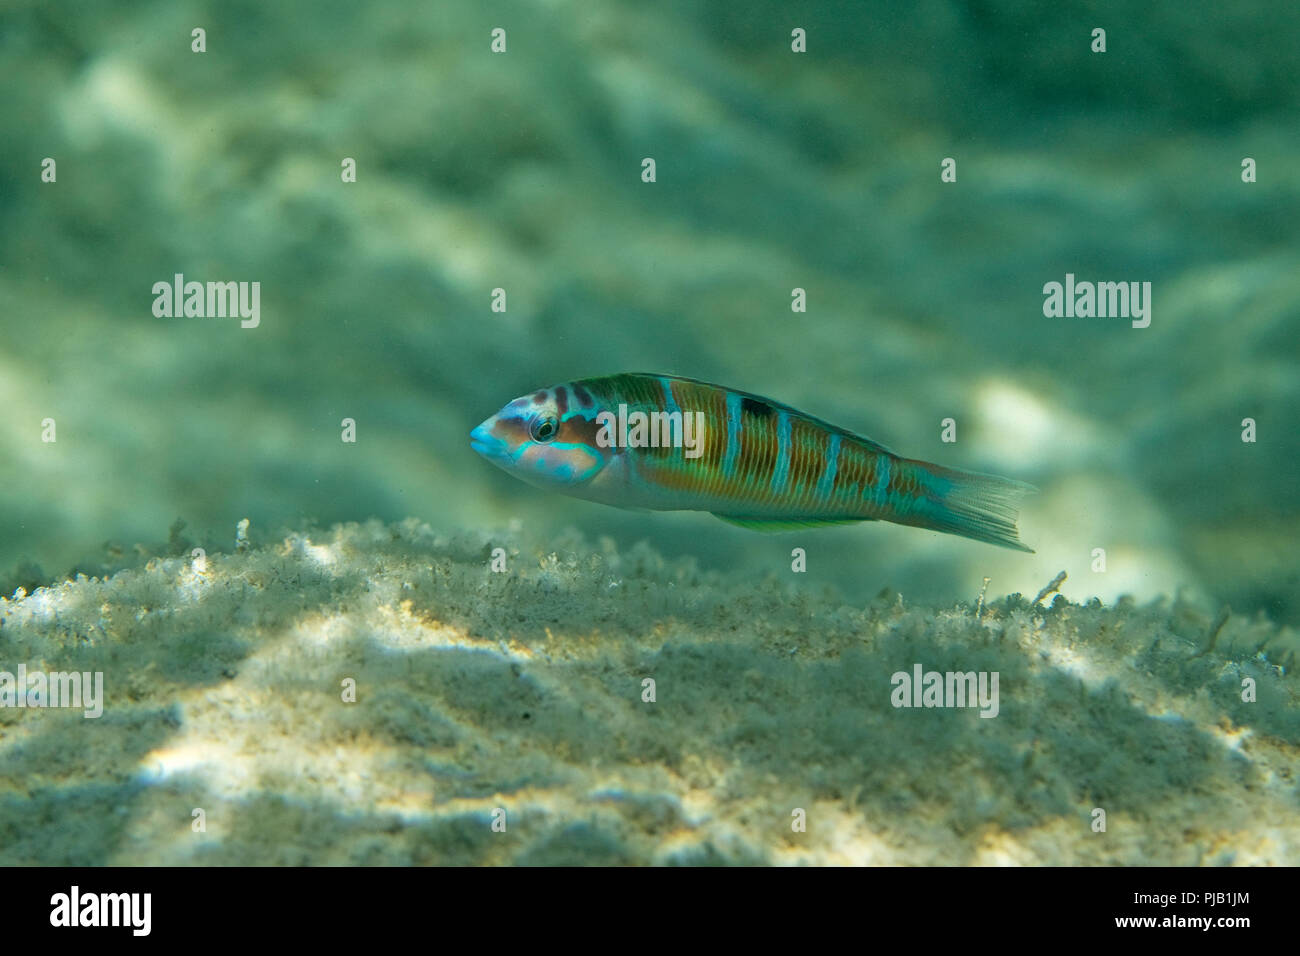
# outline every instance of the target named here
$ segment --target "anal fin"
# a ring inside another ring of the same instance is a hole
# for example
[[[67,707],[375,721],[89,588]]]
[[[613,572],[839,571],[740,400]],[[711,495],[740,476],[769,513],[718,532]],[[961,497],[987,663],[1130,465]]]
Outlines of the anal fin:
[[[876,519],[864,517],[830,518],[804,518],[800,519],[756,517],[718,514],[714,512],[714,516],[725,522],[751,530],[772,533],[853,524]]]

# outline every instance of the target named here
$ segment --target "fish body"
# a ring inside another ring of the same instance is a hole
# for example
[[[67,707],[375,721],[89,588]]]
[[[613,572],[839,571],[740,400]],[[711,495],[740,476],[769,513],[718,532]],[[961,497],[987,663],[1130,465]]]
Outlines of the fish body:
[[[954,469],[896,455],[877,442],[767,398],[695,380],[662,374],[627,373],[556,385],[513,400],[471,432],[471,447],[499,467],[536,486],[623,508],[706,511],[741,527],[770,531],[877,520],[931,529],[1026,552],[1016,529],[1016,503],[1034,487],[1012,479]]]

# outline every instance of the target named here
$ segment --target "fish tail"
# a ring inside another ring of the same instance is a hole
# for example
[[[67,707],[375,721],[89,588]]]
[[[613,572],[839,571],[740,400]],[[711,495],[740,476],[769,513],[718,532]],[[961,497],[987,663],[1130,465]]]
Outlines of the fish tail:
[[[895,459],[894,465],[905,472],[905,484],[911,487],[912,493],[894,515],[882,515],[885,520],[962,536],[979,541],[1029,553],[1035,552],[1020,541],[1017,526],[1018,509],[1021,498],[1038,491],[1033,485],[999,476],[949,468],[923,461],[908,459]]]

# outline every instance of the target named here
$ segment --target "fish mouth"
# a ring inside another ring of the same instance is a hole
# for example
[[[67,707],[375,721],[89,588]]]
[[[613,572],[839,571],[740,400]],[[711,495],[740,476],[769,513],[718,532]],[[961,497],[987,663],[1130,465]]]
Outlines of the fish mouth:
[[[495,423],[495,418],[490,418],[473,429],[470,433],[470,444],[474,451],[486,458],[499,458],[504,456],[506,450],[504,442],[493,434],[492,429]]]

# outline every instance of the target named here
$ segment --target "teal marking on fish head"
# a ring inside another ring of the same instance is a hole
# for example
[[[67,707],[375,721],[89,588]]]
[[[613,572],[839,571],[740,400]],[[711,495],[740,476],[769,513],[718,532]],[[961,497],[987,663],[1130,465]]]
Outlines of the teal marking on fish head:
[[[536,486],[553,490],[574,492],[597,476],[609,461],[616,449],[602,446],[596,441],[600,428],[595,419],[602,409],[588,390],[575,383],[541,390],[515,399],[470,432],[471,447],[489,461],[518,478]]]

